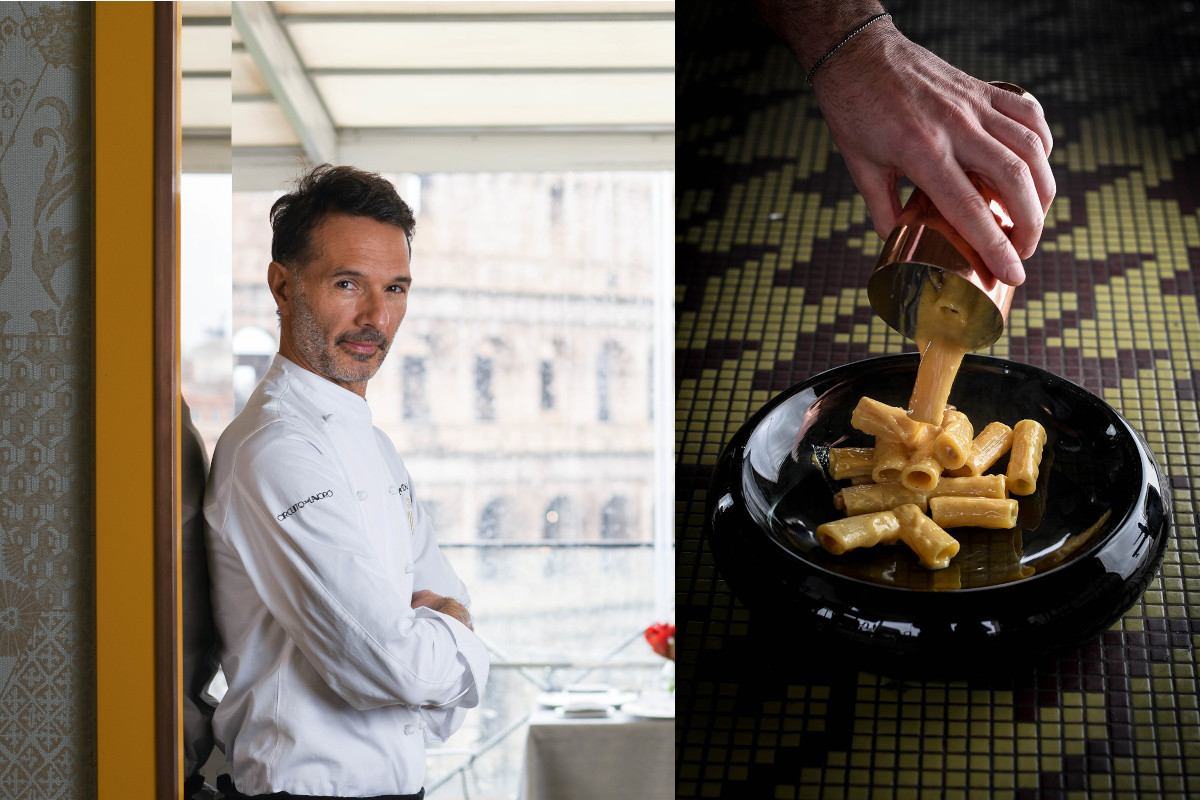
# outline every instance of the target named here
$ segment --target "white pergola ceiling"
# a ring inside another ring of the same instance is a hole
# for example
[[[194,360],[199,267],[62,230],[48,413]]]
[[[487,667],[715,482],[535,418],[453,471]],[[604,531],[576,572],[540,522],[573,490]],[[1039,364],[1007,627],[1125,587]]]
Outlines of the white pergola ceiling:
[[[182,115],[185,171],[235,170],[235,182],[247,188],[270,188],[295,175],[299,161],[357,163],[380,171],[411,172],[466,170],[672,168],[674,159],[674,2],[585,0],[405,2],[182,2]]]

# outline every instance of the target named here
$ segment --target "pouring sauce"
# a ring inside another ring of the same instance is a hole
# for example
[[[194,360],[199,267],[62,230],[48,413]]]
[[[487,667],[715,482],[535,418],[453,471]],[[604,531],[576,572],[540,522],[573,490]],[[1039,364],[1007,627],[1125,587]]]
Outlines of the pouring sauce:
[[[921,359],[909,404],[910,417],[917,421],[940,426],[950,392],[964,356],[971,348],[968,343],[968,335],[975,298],[973,288],[968,282],[957,280],[947,280],[939,271],[934,271],[922,291],[918,306],[915,338],[921,355]]]

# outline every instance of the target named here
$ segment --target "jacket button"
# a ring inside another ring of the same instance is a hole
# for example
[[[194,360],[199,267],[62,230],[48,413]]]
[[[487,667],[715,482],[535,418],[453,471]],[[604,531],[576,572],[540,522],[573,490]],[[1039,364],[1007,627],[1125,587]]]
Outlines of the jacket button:
[[[368,495],[367,491],[363,490],[359,490],[357,493],[357,497],[360,501],[364,501],[367,499]]]
[[[414,564],[411,562],[405,564],[405,574],[411,574],[414,572],[415,568]]]
[[[413,724],[406,724],[404,727],[404,733],[407,735],[411,735],[415,733],[418,729],[417,725]]]

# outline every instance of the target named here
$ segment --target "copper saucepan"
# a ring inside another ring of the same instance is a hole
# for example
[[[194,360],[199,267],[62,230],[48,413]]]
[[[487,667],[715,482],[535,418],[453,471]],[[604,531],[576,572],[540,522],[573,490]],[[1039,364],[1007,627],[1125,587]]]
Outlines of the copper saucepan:
[[[875,311],[889,326],[909,339],[914,339],[922,296],[929,291],[952,299],[957,311],[960,343],[972,351],[992,345],[1003,333],[1016,288],[1000,282],[987,268],[978,254],[946,220],[923,191],[916,189],[902,210],[896,226],[887,239],[868,283],[868,296]],[[998,223],[1005,231],[1014,227],[997,192],[974,173],[966,174],[988,203]],[[991,82],[996,86],[1023,96],[1029,94],[1012,83]]]

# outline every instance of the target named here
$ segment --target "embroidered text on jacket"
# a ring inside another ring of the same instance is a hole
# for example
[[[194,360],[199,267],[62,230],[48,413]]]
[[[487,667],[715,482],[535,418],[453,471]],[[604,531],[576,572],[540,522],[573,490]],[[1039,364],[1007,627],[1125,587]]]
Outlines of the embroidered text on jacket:
[[[294,514],[301,508],[307,505],[332,496],[333,492],[330,489],[301,500],[276,516],[278,521],[283,521]]]

